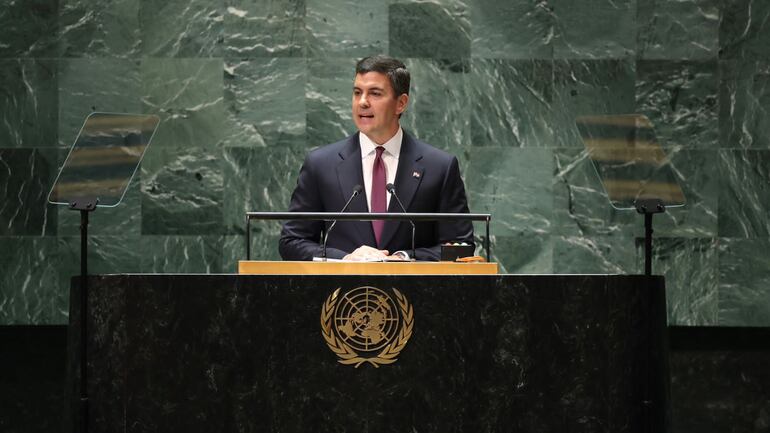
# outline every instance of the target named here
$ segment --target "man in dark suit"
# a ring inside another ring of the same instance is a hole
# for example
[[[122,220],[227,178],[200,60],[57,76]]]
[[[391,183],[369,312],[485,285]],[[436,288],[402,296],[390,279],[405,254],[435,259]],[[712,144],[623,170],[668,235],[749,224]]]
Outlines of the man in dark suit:
[[[398,203],[384,187],[389,183],[394,184],[396,193],[408,212],[433,213],[469,213],[467,200],[456,157],[409,136],[399,126],[399,117],[408,108],[410,75],[403,63],[386,55],[363,58],[357,63],[352,102],[353,119],[359,131],[346,139],[317,149],[308,154],[301,169],[289,208],[290,212],[339,212],[356,189],[363,191],[349,205],[348,212],[402,212]],[[358,222],[340,220],[328,237],[327,258],[358,260],[385,258],[398,250],[400,257],[409,257],[405,251],[411,252],[411,226],[408,222],[390,221]],[[473,243],[473,227],[470,221],[454,222],[416,222],[416,260],[439,260],[440,244],[447,242]],[[321,255],[321,231],[330,225],[321,221],[288,221],[283,226],[279,248],[281,256],[286,260],[310,260]]]

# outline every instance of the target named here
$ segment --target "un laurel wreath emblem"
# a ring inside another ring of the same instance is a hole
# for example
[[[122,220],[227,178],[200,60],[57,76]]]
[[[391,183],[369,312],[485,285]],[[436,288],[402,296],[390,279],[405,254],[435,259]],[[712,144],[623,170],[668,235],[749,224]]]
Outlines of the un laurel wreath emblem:
[[[367,362],[377,368],[381,365],[394,363],[411,336],[414,324],[413,309],[404,296],[393,287],[393,297],[385,291],[371,286],[363,286],[351,290],[340,295],[341,288],[336,289],[326,300],[322,307],[320,320],[323,338],[330,349],[340,358],[337,362],[357,367]]]

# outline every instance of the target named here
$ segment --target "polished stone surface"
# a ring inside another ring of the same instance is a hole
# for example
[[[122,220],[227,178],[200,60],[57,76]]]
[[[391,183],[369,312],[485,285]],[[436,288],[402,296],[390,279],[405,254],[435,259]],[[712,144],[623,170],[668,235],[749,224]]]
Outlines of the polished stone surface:
[[[140,236],[142,228],[142,200],[140,174],[136,173],[122,200],[118,206],[110,208],[102,208],[89,215],[89,224],[88,231],[89,235],[113,235],[118,234]],[[71,210],[65,206],[56,206],[53,211],[58,212],[58,236],[79,236],[81,217],[79,212]]]
[[[553,74],[553,63],[548,61],[532,60],[480,60],[472,61],[472,72],[470,80],[471,97],[479,106],[471,113],[471,143],[475,146],[545,147],[554,145],[553,84],[550,78]]]
[[[47,198],[50,188],[56,176],[55,162],[57,158],[57,151],[43,148],[0,148],[0,195],[4,198],[0,203],[0,236],[32,235],[37,236],[48,236],[56,233],[57,215],[57,207],[47,204]]]
[[[637,0],[638,7],[637,24],[637,43],[638,57],[645,59],[669,59],[673,60],[688,59],[712,59],[716,57],[719,46],[720,1],[716,0],[681,0],[673,1]]]
[[[58,124],[59,146],[68,149],[73,145],[87,115],[93,112],[141,112],[143,96],[141,70],[141,61],[134,59],[113,59],[73,58],[58,61]]]
[[[770,265],[760,260],[735,276],[726,271],[745,257],[760,256],[770,233],[770,122],[770,3],[758,0],[507,0],[364,1],[336,0],[31,0],[11,0],[0,9],[0,248],[24,238],[23,246],[58,244],[64,258],[52,261],[59,277],[39,275],[34,261],[18,258],[2,274],[1,323],[67,323],[68,303],[61,295],[39,298],[23,288],[37,286],[60,294],[77,271],[79,215],[45,205],[44,200],[85,116],[92,111],[144,112],[161,116],[159,130],[121,206],[99,210],[90,217],[96,269],[107,271],[231,272],[245,253],[245,210],[285,210],[305,152],[355,132],[350,113],[353,66],[359,57],[380,52],[402,57],[412,73],[411,105],[401,120],[407,132],[458,156],[473,211],[493,213],[493,254],[507,273],[639,272],[642,268],[639,238],[643,233],[640,215],[611,209],[575,127],[577,115],[639,113],[650,117],[686,196],[687,206],[655,216],[655,268],[669,278],[669,321],[684,325],[770,325],[770,307],[744,292],[761,291]],[[254,257],[276,258],[277,223],[255,223],[252,235]],[[57,254],[47,247],[42,257]],[[479,241],[484,227],[476,226]]]
[[[60,0],[33,0],[28,2],[16,1],[5,2],[0,11],[0,57],[4,58],[19,57],[54,57],[56,48],[57,31],[59,27],[57,16]]]
[[[223,63],[221,59],[192,59],[148,58],[141,61],[142,103],[141,110],[146,113],[160,115],[161,123],[153,140],[153,148],[168,146],[176,146],[180,147],[197,146],[204,148],[211,148],[221,145],[225,131],[225,112],[223,104]]]
[[[225,6],[223,23],[224,55],[230,58],[289,57],[302,57],[306,55],[306,48],[308,36],[305,24],[306,6],[307,0],[278,0],[269,2],[248,0],[227,0]]]
[[[305,89],[304,85],[307,80],[307,69],[304,59],[286,58],[264,58],[262,59],[228,61],[225,65],[224,105],[231,125],[225,132],[225,145],[242,148],[251,147],[267,147],[280,148],[290,146],[304,146],[306,137],[306,120]]]
[[[389,36],[388,11],[390,0],[364,2],[353,0],[306,0],[305,30],[308,34],[307,52],[310,57],[362,57],[375,53],[388,53]]]
[[[552,153],[549,149],[533,148],[483,147],[473,150],[466,165],[465,174],[469,202],[475,212],[495,214],[491,226],[493,235],[507,235],[527,231],[542,234],[550,233],[553,210],[553,202],[551,198],[553,163]]]
[[[721,146],[727,148],[737,148],[770,149],[770,128],[766,120],[770,114],[770,64],[767,60],[761,61],[756,61],[752,58],[742,62],[731,60],[720,62],[720,110],[719,114],[720,140]]]
[[[3,391],[0,395],[0,429],[5,433],[59,433],[72,432],[70,397],[71,390],[67,386],[67,327],[62,325],[34,326],[0,326],[0,342],[4,348],[4,356],[0,357],[0,387]]]
[[[554,211],[553,224],[555,233],[570,236],[588,236],[599,235],[620,236],[643,235],[643,224],[640,224],[639,216],[633,212],[616,210],[609,205],[601,182],[585,150],[578,148],[561,148],[554,151],[553,205]],[[631,251],[631,244],[627,243],[625,248]]]
[[[395,2],[389,5],[388,9],[389,17],[388,23],[389,53],[396,57],[465,58],[470,57],[471,45],[470,27],[467,4],[460,0],[445,0],[438,2],[423,2],[405,3]]]
[[[69,297],[69,278],[63,278],[62,271],[66,265],[66,259],[60,253],[60,241],[52,237],[15,236],[3,238],[3,245],[0,251],[0,287],[0,322],[7,324],[18,325],[33,323],[49,323],[57,321],[66,316],[69,312],[61,310],[61,305],[67,305]],[[18,296],[13,288],[17,288],[25,296]],[[34,275],[29,274],[29,269],[34,269]]]
[[[636,42],[634,32],[629,30],[635,27],[637,11],[637,0],[553,0],[548,2],[554,17],[554,57],[561,59],[576,59],[619,58],[631,57],[635,55]]]
[[[556,130],[554,146],[565,147],[584,147],[575,125],[575,118],[581,115],[604,114],[623,114],[635,112],[635,91],[636,63],[631,59],[567,59],[553,61],[553,105],[554,129]]]
[[[142,234],[188,234],[203,235],[224,233],[222,203],[224,199],[224,188],[221,161],[222,150],[211,151],[192,147],[163,147],[159,146],[149,149],[142,163],[141,182]]]
[[[138,2],[134,0],[59,0],[59,23],[61,27],[58,50],[61,57],[138,57],[142,38],[142,29],[140,19],[140,10],[143,6],[152,7],[150,2]]]
[[[768,320],[768,308],[770,308],[770,258],[766,253],[770,247],[770,241],[766,239],[723,239],[719,246],[719,322],[729,326],[765,326]]]
[[[672,328],[669,333],[672,407],[671,433],[763,432],[770,424],[770,402],[765,398],[770,379],[766,366],[770,361],[770,349],[767,328],[730,328],[685,326]],[[69,392],[71,388],[66,378],[67,326],[0,326],[0,339],[8,354],[0,358],[0,386],[9,392],[0,394],[0,406],[11,409],[0,413],[0,428],[7,433],[63,433],[72,431]]]
[[[554,27],[555,19],[552,6],[546,2],[532,2],[524,0],[507,1],[503,3],[493,0],[477,0],[469,3],[472,32],[471,50],[473,57],[490,58],[519,58],[523,59],[538,58],[551,58],[553,54]]]
[[[646,115],[656,126],[656,135],[659,143],[667,148],[678,146],[689,148],[713,149],[718,147],[718,70],[716,62],[678,62],[656,61],[637,61],[637,80],[636,85],[637,111]]]
[[[157,0],[142,0],[139,4],[138,19],[139,27],[142,37],[139,42],[141,56],[150,57],[176,57],[180,58],[199,57],[222,57],[224,0],[193,0],[181,2]]]
[[[89,278],[89,374],[92,428],[102,431],[153,431],[160,429],[195,431],[384,431],[531,431],[640,432],[664,429],[666,391],[664,287],[660,278],[613,276],[340,276],[116,275]],[[320,334],[319,315],[326,298],[338,287],[347,290],[363,285],[401,290],[415,312],[413,334],[393,365],[352,367],[341,365]],[[71,341],[78,341],[78,303],[72,303]]]
[[[307,83],[305,96],[307,129],[307,147],[313,148],[337,141],[353,133],[355,129],[351,113],[352,85],[355,74],[355,67],[356,59],[352,58],[331,59],[327,58],[309,58],[307,64],[309,77]]]
[[[285,211],[296,181],[296,177],[305,155],[305,149],[286,147],[273,149],[235,147],[224,150],[224,183],[228,186],[222,203],[225,227],[228,233],[245,234],[245,213],[257,209],[261,211]],[[278,223],[266,221],[253,221],[255,227],[273,227],[269,232],[277,236],[281,230]],[[272,167],[274,171],[262,170],[258,168],[267,166]],[[265,244],[264,248],[271,249],[269,244]]]
[[[720,316],[724,301],[721,297],[721,281],[719,255],[719,246],[716,239],[710,238],[660,238],[655,240],[653,267],[656,271],[666,275],[667,283],[671,285],[667,292],[667,303],[668,317],[671,324],[696,326],[714,326],[724,323]],[[643,259],[643,247],[640,242],[637,247],[639,262]]]
[[[58,103],[56,82],[57,78],[57,63],[49,59],[0,59],[0,147],[5,148],[23,147],[27,148],[55,146],[57,139],[57,117]]]
[[[474,80],[469,59],[407,59],[406,64],[413,80],[410,92],[410,105],[402,118],[401,123],[407,132],[437,147],[456,155],[461,162],[461,171],[465,166],[466,151],[474,143],[470,137],[472,128],[472,115],[467,108],[467,101],[475,97],[471,87]],[[431,125],[443,125],[440,129]]]
[[[730,0],[722,3],[721,18],[719,28],[720,58],[733,59],[760,60],[770,60],[770,48],[766,43],[770,34],[770,3],[754,0]]]
[[[762,432],[770,430],[770,402],[767,398],[766,390],[770,383],[769,370],[765,367],[770,361],[770,351],[766,350],[759,351],[730,351],[726,350],[673,352],[671,360],[672,380],[671,378],[672,399],[676,402],[672,408],[672,432],[732,433],[755,432]]]
[[[722,182],[719,199],[720,203],[718,219],[720,236],[740,238],[765,239],[770,235],[770,176],[770,152],[751,150],[726,150],[719,151],[719,172]]]

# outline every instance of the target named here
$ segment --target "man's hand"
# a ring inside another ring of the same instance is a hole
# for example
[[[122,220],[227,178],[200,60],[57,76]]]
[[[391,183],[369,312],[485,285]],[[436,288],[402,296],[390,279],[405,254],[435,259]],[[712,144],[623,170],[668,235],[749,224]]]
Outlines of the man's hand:
[[[379,250],[375,248],[368,246],[361,246],[351,253],[345,256],[343,260],[361,261],[370,260],[374,260],[383,259],[389,255],[389,252],[386,250]]]

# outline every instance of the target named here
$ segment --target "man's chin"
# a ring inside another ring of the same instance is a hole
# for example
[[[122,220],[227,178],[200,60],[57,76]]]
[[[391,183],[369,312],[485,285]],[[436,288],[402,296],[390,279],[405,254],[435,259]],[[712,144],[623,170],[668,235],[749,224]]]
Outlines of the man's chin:
[[[372,126],[370,124],[366,122],[362,122],[358,121],[360,122],[356,122],[356,126],[359,131],[367,135],[367,136],[371,136],[371,134],[373,130]]]

